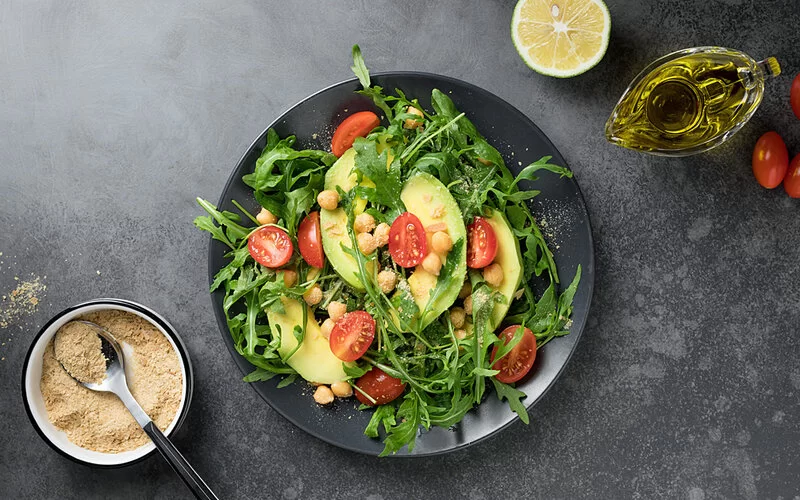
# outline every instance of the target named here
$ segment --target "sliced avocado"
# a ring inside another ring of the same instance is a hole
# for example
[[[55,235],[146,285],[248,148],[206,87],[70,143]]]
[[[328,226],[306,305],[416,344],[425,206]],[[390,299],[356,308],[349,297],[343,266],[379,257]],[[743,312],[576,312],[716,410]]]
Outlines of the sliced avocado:
[[[351,286],[359,290],[363,290],[364,286],[359,278],[358,267],[354,258],[343,250],[341,245],[352,248],[351,242],[347,230],[347,215],[341,207],[334,210],[320,209],[320,216],[321,233],[324,252],[328,260],[339,275]],[[357,176],[354,170],[356,152],[351,147],[342,155],[326,173],[324,188],[334,190],[338,187],[347,192],[357,185]],[[355,214],[361,213],[365,209],[367,201],[360,198],[355,201]],[[368,179],[362,179],[361,185],[374,188],[374,184]]]
[[[495,304],[492,314],[492,328],[496,329],[501,323],[505,316],[516,292],[519,288],[523,274],[523,266],[519,240],[515,237],[506,217],[500,212],[493,209],[491,217],[486,220],[494,230],[497,241],[497,252],[494,262],[502,266],[504,277],[503,282],[497,287],[491,287],[502,295],[503,301]]]
[[[348,378],[343,369],[343,362],[331,352],[328,340],[323,337],[319,327],[314,318],[313,312],[308,308],[307,313],[306,329],[302,344],[286,362],[304,379],[311,382],[330,384]],[[273,335],[280,335],[281,343],[278,352],[283,357],[287,356],[297,345],[297,340],[293,333],[295,326],[302,323],[303,309],[301,303],[291,298],[281,297],[285,311],[285,315],[274,312],[267,312],[268,319]]]
[[[428,310],[420,325],[424,328],[454,303],[462,286],[466,273],[466,231],[461,212],[457,203],[444,184],[429,173],[420,172],[405,182],[400,197],[407,210],[417,216],[425,228],[440,222],[445,224],[449,235],[454,243],[463,238],[464,242],[455,256],[452,250],[442,261],[445,262],[449,259],[457,259],[456,267],[450,275],[435,276],[418,267],[409,277],[408,281],[413,295],[420,311]],[[440,279],[448,280],[447,286],[434,303],[428,304],[431,292]]]

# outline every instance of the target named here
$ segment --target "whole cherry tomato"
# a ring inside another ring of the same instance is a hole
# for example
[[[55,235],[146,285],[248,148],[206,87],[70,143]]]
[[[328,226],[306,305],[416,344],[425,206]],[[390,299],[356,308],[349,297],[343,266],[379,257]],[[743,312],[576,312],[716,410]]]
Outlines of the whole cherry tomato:
[[[786,193],[793,198],[800,198],[800,153],[793,158],[790,164],[788,171],[783,183]]]
[[[788,150],[782,138],[775,131],[770,131],[761,136],[758,140],[754,148],[752,158],[752,164],[753,172],[757,181],[764,187],[771,190],[781,184],[787,172],[789,161]]]

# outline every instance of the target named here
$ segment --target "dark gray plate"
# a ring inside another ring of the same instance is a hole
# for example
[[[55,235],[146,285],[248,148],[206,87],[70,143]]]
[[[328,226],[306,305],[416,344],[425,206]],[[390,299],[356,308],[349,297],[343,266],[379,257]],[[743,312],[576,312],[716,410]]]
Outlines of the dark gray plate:
[[[594,257],[590,221],[577,181],[546,173],[534,185],[543,192],[533,200],[532,208],[550,241],[564,286],[570,282],[578,265],[582,265],[582,279],[574,299],[573,325],[568,336],[553,340],[539,352],[532,373],[517,386],[529,396],[525,401],[530,409],[553,384],[570,358],[581,335],[587,318],[594,282]],[[567,165],[554,146],[532,121],[505,101],[478,87],[455,79],[426,73],[403,72],[373,75],[373,82],[388,91],[399,88],[410,98],[416,97],[425,108],[430,110],[431,89],[437,88],[452,98],[456,106],[501,153],[513,173],[544,155],[552,155],[554,164]],[[372,414],[368,411],[358,411],[355,398],[337,401],[330,409],[316,405],[307,384],[300,382],[282,389],[276,389],[277,380],[252,384],[253,388],[279,413],[305,431],[333,445],[376,456],[383,448],[381,441],[364,436],[363,431]],[[300,102],[270,124],[281,137],[293,134],[297,136],[299,146],[329,150],[332,132],[344,117],[356,111],[367,110],[378,111],[369,99],[354,93],[361,85],[354,79],[326,88]],[[418,437],[412,456],[438,454],[464,447],[496,433],[519,418],[491,392],[487,399],[452,430],[434,428]],[[243,175],[251,172],[266,142],[266,130],[250,146],[232,173],[219,202],[221,209],[237,211],[230,201],[234,199],[250,210],[258,207],[250,189],[241,180]],[[217,319],[224,341],[243,374],[251,372],[254,368],[235,352],[222,309],[223,292],[214,292],[212,299]],[[225,264],[223,244],[212,239],[209,250],[209,279]],[[409,455],[405,450],[398,455]]]

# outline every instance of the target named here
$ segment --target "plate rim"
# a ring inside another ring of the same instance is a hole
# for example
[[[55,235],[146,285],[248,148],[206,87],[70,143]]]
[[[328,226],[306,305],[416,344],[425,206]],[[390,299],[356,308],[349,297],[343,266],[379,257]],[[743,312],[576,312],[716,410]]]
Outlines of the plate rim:
[[[582,269],[581,283],[585,277],[590,277],[586,306],[586,315],[579,324],[573,323],[569,336],[575,340],[562,364],[554,375],[552,380],[539,395],[524,404],[527,413],[555,386],[574,355],[587,324],[593,299],[596,279],[595,270],[595,247],[592,224],[585,197],[573,173],[572,182],[576,191],[587,227],[589,254],[587,269]],[[503,98],[483,88],[460,79],[435,73],[416,71],[383,71],[370,74],[370,78],[402,78],[406,77],[427,78],[462,86],[470,91],[488,95],[529,125],[539,138],[564,161],[565,166],[569,168],[563,156],[546,134],[528,116]],[[225,195],[233,183],[237,181],[235,174],[257,144],[265,137],[269,130],[281,122],[285,116],[311,99],[332,89],[358,82],[358,77],[350,77],[322,88],[308,95],[286,108],[263,129],[248,146],[233,167],[217,201],[217,207],[222,206],[225,201]],[[394,459],[408,459],[438,456],[464,449],[495,436],[521,420],[516,412],[510,420],[482,436],[471,441],[460,443],[450,448],[420,453],[408,452],[391,454],[384,456]],[[304,432],[334,447],[369,456],[379,455],[328,438],[309,430],[290,414],[275,406],[259,391],[253,383],[246,383],[274,411]],[[228,351],[234,359],[232,360],[244,377],[247,373],[238,361],[239,355],[229,340],[230,336],[224,316],[216,305],[213,293],[208,294],[217,324],[219,332]],[[214,250],[214,240],[209,235],[207,257],[209,285],[213,282],[215,274],[220,270],[212,268],[212,254]],[[421,438],[423,434],[417,434],[417,438]],[[571,330],[577,326],[578,330]]]

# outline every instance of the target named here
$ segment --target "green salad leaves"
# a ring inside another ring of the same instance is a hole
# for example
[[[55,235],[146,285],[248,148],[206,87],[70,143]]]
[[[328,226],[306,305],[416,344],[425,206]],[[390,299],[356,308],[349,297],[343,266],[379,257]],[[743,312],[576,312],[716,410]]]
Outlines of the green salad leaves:
[[[521,327],[507,344],[499,339],[491,316],[501,298],[476,269],[468,272],[469,331],[455,326],[449,310],[437,316],[418,306],[408,286],[411,270],[395,265],[385,248],[362,254],[354,227],[359,200],[367,200],[366,212],[389,225],[406,209],[399,196],[407,179],[422,171],[432,175],[448,187],[467,225],[476,217],[498,212],[504,215],[522,251],[522,279],[502,325],[524,325],[534,333],[539,348],[568,332],[573,298],[580,282],[581,268],[562,290],[554,257],[527,203],[539,193],[525,188],[542,170],[571,178],[571,171],[550,163],[551,157],[542,158],[513,175],[500,154],[442,91],[432,90],[431,113],[396,89],[393,95],[373,83],[357,45],[353,47],[353,70],[364,88],[357,92],[370,98],[383,115],[382,125],[352,143],[356,153],[353,173],[373,181],[339,193],[339,207],[347,214],[346,236],[351,245],[341,247],[353,259],[364,290],[356,290],[347,285],[327,262],[321,271],[309,266],[297,252],[282,269],[270,269],[255,262],[248,249],[248,237],[260,225],[255,217],[235,202],[240,214],[221,210],[201,198],[198,202],[208,215],[196,218],[195,225],[226,246],[229,262],[216,273],[210,291],[223,290],[223,311],[236,351],[256,368],[243,379],[248,382],[266,381],[277,375],[284,376],[279,386],[290,385],[298,376],[287,362],[295,352],[280,356],[281,333],[269,325],[267,312],[282,313],[285,297],[303,302],[304,293],[317,284],[323,289],[323,298],[309,309],[319,323],[329,316],[325,308],[334,300],[347,304],[347,311],[366,310],[376,321],[375,341],[357,363],[344,365],[344,371],[353,382],[374,366],[407,384],[404,394],[395,401],[375,407],[364,435],[384,440],[384,455],[414,446],[420,429],[455,426],[492,391],[527,423],[523,392],[494,378],[498,371],[491,365],[491,350],[498,345],[497,359],[509,354],[524,335]],[[337,158],[325,151],[295,148],[295,136],[281,138],[271,129],[254,170],[243,177],[258,203],[278,218],[274,225],[283,229],[296,243],[300,223],[306,215],[317,209],[317,195],[324,189],[325,175]],[[457,260],[448,258],[429,294],[434,299],[453,285]],[[390,269],[397,275],[397,286],[385,294],[377,277],[380,269]],[[290,333],[302,344],[305,336],[305,320]],[[454,240],[452,252],[462,252],[468,241],[464,238]],[[410,112],[410,107],[423,111],[423,116]],[[418,126],[408,127],[408,120],[415,120]]]

